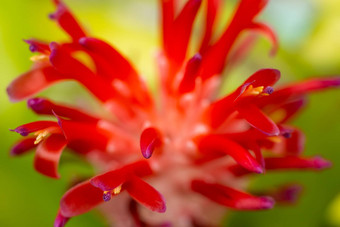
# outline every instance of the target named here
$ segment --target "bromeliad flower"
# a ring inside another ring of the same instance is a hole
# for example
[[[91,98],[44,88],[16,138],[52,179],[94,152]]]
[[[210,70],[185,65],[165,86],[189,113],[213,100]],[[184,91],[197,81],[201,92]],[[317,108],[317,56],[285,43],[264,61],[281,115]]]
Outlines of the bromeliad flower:
[[[274,32],[266,25],[257,21],[256,17],[266,6],[268,0],[241,0],[229,24],[220,35],[215,32],[216,16],[220,11],[222,0],[206,0],[204,32],[200,44],[196,46],[196,53],[190,56],[188,49],[194,22],[201,5],[201,0],[188,0],[181,9],[176,0],[161,0],[162,12],[162,47],[157,59],[160,77],[158,94],[152,95],[135,68],[118,50],[102,40],[90,36],[78,22],[61,0],[53,0],[58,10],[49,16],[70,36],[71,41],[46,43],[35,39],[26,40],[32,52],[36,53],[33,68],[13,81],[7,89],[10,100],[15,101],[27,100],[29,108],[40,115],[50,115],[55,121],[37,121],[20,126],[12,130],[25,137],[12,148],[11,155],[21,155],[35,148],[34,168],[40,173],[53,178],[59,178],[58,165],[62,152],[66,148],[87,159],[96,169],[97,175],[69,189],[61,199],[55,226],[64,226],[69,218],[85,213],[101,204],[102,211],[118,226],[157,226],[162,225],[185,226],[217,226],[226,208],[241,210],[271,209],[274,204],[274,198],[278,202],[293,202],[301,188],[293,185],[286,185],[279,189],[268,191],[267,195],[253,195],[247,192],[246,177],[251,174],[262,174],[266,171],[293,169],[317,170],[330,166],[329,162],[319,157],[305,157],[302,153],[304,149],[304,135],[300,130],[287,124],[304,106],[307,93],[340,85],[340,77],[307,80],[281,88],[272,88],[280,78],[280,72],[275,69],[262,69],[256,72],[231,93],[221,98],[216,97],[223,75],[224,67],[234,66],[248,51],[253,41],[252,36],[245,38],[239,34],[249,31],[257,31],[267,36],[273,43],[272,54],[277,50],[277,40]],[[101,117],[77,107],[68,106],[43,98],[31,97],[53,84],[66,80],[75,80],[85,87],[114,117]],[[92,62],[86,62],[76,56],[79,52],[88,56]]]

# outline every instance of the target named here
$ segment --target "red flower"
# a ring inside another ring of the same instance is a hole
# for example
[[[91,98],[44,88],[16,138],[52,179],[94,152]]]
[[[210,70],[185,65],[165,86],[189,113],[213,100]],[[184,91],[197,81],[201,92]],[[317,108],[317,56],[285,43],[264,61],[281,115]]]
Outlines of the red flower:
[[[230,23],[216,41],[212,40],[217,15],[223,2],[219,0],[207,0],[204,30],[202,41],[196,48],[197,53],[189,58],[188,49],[194,22],[202,0],[188,0],[179,13],[175,14],[179,7],[175,0],[161,0],[162,10],[162,49],[158,57],[160,80],[159,95],[152,96],[139,74],[130,62],[108,43],[89,36],[61,0],[53,0],[57,7],[56,12],[50,15],[70,37],[72,41],[60,43],[53,42],[49,44],[35,39],[27,40],[31,51],[36,53],[32,70],[20,76],[9,85],[7,92],[12,101],[28,100],[28,106],[39,115],[50,115],[57,121],[38,121],[20,126],[12,130],[26,137],[13,147],[11,155],[21,155],[36,147],[34,166],[37,171],[49,177],[59,178],[58,165],[62,151],[67,147],[94,165],[98,175],[74,186],[63,195],[54,226],[64,226],[69,218],[82,214],[105,202],[104,212],[114,219],[117,226],[147,226],[160,225],[189,226],[216,225],[223,214],[223,207],[245,210],[268,209],[273,207],[275,198],[278,202],[293,202],[301,187],[286,185],[281,189],[267,191],[271,197],[251,195],[245,191],[244,176],[251,174],[262,174],[267,171],[289,169],[322,169],[329,166],[329,162],[319,157],[304,157],[302,153],[304,148],[304,134],[298,129],[286,124],[304,106],[306,93],[340,85],[340,77],[308,80],[280,88],[272,88],[280,78],[280,72],[275,69],[263,69],[256,72],[233,92],[221,98],[216,97],[224,68],[236,65],[242,55],[246,54],[253,40],[249,38],[243,40],[239,46],[234,43],[240,39],[240,33],[249,30],[258,31],[269,37],[273,44],[272,54],[277,50],[277,40],[275,34],[267,25],[257,22],[256,17],[267,4],[267,0],[241,0]],[[30,98],[54,83],[73,79],[84,86],[115,117],[111,119],[86,112],[80,108],[67,106],[42,98]],[[93,60],[94,68],[74,56],[76,52],[83,52]]]

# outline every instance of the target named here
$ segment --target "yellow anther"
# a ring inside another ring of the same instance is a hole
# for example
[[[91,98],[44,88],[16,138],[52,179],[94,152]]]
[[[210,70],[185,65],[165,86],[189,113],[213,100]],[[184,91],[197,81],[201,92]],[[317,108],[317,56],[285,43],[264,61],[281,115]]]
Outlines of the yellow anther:
[[[36,135],[37,136],[35,141],[34,143],[35,145],[39,143],[47,136],[48,136],[49,133],[48,130],[42,130],[37,132],[33,135]]]
[[[113,189],[113,194],[116,195],[120,193],[122,188],[121,184],[120,186],[117,187]]]
[[[30,60],[34,62],[43,60],[47,60],[48,58],[48,56],[43,54],[39,54],[41,55],[35,55],[31,57],[30,56]]]
[[[261,94],[263,94],[264,86],[255,87],[254,89],[253,85],[249,85],[245,91],[243,92],[243,96],[255,96]]]
[[[273,137],[269,137],[268,139],[273,142],[275,143],[279,143],[283,140],[278,136],[271,136]]]

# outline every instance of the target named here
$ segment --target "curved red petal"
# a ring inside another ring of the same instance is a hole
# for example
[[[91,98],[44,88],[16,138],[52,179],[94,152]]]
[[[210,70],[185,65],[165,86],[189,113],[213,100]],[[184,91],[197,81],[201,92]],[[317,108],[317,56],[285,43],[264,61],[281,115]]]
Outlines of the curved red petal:
[[[229,155],[238,163],[242,166],[250,171],[258,173],[262,173],[263,171],[261,166],[251,155],[247,150],[240,145],[220,135],[208,135],[198,139],[197,145],[199,151],[205,155]]]
[[[91,210],[103,202],[103,191],[91,185],[89,181],[85,181],[73,187],[65,193],[61,199],[60,204],[60,212],[62,216],[67,218],[83,214]]]
[[[50,18],[57,21],[60,27],[67,33],[71,36],[74,41],[76,41],[80,38],[86,36],[86,34],[84,30],[74,16],[65,5],[61,0],[58,0],[54,1],[57,7],[57,11],[51,14],[50,13]]]
[[[36,139],[34,138],[24,138],[15,143],[15,144],[11,149],[10,155],[15,156],[24,154],[36,147],[36,145],[34,143]]]
[[[272,43],[273,46],[270,52],[270,56],[271,54],[272,56],[276,54],[279,46],[277,35],[275,33],[268,25],[261,23],[255,23],[257,22],[253,23],[249,26],[250,29],[257,30],[262,33],[269,38],[269,39]]]
[[[166,210],[166,204],[163,196],[156,190],[151,186],[139,178],[134,176],[133,175],[124,185],[124,187],[133,199],[134,199],[141,204],[153,211],[164,213]]]
[[[60,177],[58,173],[58,166],[61,154],[67,144],[65,139],[63,135],[57,134],[52,134],[52,135],[42,141],[37,147],[37,148],[34,161],[34,166],[37,171],[46,176],[53,178],[58,178]]]
[[[142,133],[140,139],[140,145],[141,151],[143,156],[147,159],[151,157],[155,149],[161,146],[162,142],[161,134],[160,133],[158,129],[152,127],[145,129]]]
[[[193,180],[191,186],[192,190],[201,194],[213,201],[224,206],[236,209],[243,210],[251,210],[268,209],[272,208],[274,204],[274,200],[269,197],[257,197],[237,190],[229,187],[214,183],[208,183],[202,180]]]
[[[18,127],[13,130],[10,130],[18,133],[23,136],[26,136],[30,134],[31,133],[35,132],[52,127],[58,129],[59,127],[57,122],[51,121],[35,121],[37,122],[33,122],[22,125]]]
[[[280,131],[276,124],[267,116],[256,106],[252,104],[248,104],[250,105],[238,105],[236,109],[243,118],[251,125],[255,128],[259,130],[267,135],[271,136],[275,136],[279,135]]]
[[[9,97],[12,102],[17,102],[30,97],[48,87],[54,83],[58,81],[68,79],[59,73],[51,66],[44,66],[42,67],[35,68],[28,72],[23,74],[14,80],[7,88],[7,93]]]

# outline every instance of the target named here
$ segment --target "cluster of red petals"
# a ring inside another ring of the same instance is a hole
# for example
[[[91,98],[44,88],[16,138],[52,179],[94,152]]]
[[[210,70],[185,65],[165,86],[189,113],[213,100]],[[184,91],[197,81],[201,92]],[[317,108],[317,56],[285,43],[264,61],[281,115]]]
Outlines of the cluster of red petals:
[[[22,125],[12,130],[25,137],[11,149],[11,155],[21,155],[35,148],[34,168],[40,173],[53,178],[59,178],[58,165],[63,150],[67,147],[83,157],[94,151],[117,161],[120,165],[106,169],[105,173],[96,176],[71,188],[62,197],[55,225],[61,227],[72,217],[84,213],[126,191],[132,199],[130,214],[137,224],[141,222],[136,206],[139,204],[157,212],[166,212],[166,206],[164,196],[144,180],[162,177],[162,167],[155,167],[163,153],[172,152],[165,148],[174,141],[191,144],[195,147],[194,151],[181,151],[188,160],[187,165],[191,168],[203,170],[204,166],[217,160],[225,160],[225,164],[218,166],[220,172],[240,177],[255,173],[260,174],[270,170],[305,169],[322,169],[329,166],[329,162],[319,157],[303,157],[304,135],[299,129],[285,124],[304,106],[306,93],[340,85],[340,78],[314,79],[279,88],[272,88],[280,78],[280,72],[275,69],[263,69],[256,72],[233,92],[221,98],[214,98],[224,68],[236,63],[249,49],[251,38],[247,37],[236,44],[242,32],[250,30],[262,33],[272,41],[274,54],[277,48],[277,38],[269,26],[256,21],[256,17],[267,4],[267,0],[241,0],[229,24],[214,41],[216,19],[223,3],[219,0],[206,1],[204,33],[196,54],[188,58],[188,48],[195,20],[201,5],[202,0],[188,0],[181,10],[174,0],[160,0],[162,8],[162,51],[159,56],[160,80],[160,99],[151,96],[143,80],[132,64],[113,47],[104,41],[90,36],[78,22],[61,0],[53,0],[58,10],[49,16],[70,36],[71,41],[60,43],[47,43],[34,39],[26,40],[32,52],[36,53],[33,68],[16,79],[9,85],[7,92],[12,101],[28,100],[28,107],[40,115],[50,115],[55,121],[38,121]],[[189,190],[223,206],[236,209],[270,209],[276,201],[290,201],[299,190],[291,187],[269,193],[272,197],[252,195],[219,181],[211,174],[210,178],[199,177],[188,179]],[[115,116],[115,120],[108,120],[75,107],[63,105],[44,98],[32,97],[52,84],[66,80],[75,80],[82,85]],[[87,54],[95,65],[93,69],[75,56],[79,52]],[[171,163],[174,169],[177,163]]]

